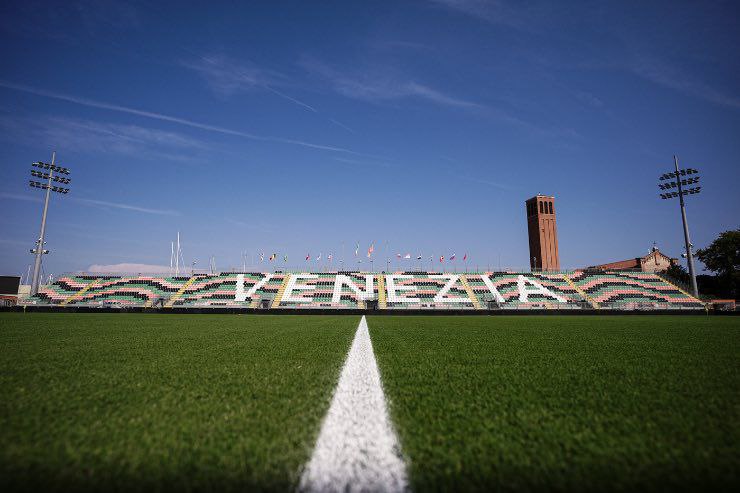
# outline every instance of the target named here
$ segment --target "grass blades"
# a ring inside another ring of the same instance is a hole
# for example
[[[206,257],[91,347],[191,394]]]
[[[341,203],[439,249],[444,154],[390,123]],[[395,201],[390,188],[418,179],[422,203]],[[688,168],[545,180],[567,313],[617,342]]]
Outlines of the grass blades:
[[[0,488],[5,491],[127,490],[197,490],[201,491],[290,490],[296,486],[302,465],[308,458],[360,317],[286,316],[83,314],[30,314],[2,313],[0,319]]]
[[[599,491],[731,489],[739,485],[740,450],[740,317],[670,317],[664,316],[630,317],[516,317],[369,317],[368,322],[387,397],[405,455],[409,462],[412,487],[417,491],[521,491],[542,490]]]

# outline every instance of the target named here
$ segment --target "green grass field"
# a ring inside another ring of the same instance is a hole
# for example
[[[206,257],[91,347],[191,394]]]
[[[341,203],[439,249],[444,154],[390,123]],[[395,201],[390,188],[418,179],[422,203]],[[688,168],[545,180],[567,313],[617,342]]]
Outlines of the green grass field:
[[[604,490],[729,489],[740,485],[740,317],[551,317],[377,317],[367,319],[391,414],[415,490]],[[360,317],[354,316],[277,316],[0,313],[0,487],[3,491],[24,490],[295,490],[302,467],[309,457]]]
[[[488,317],[372,317],[368,320],[393,417],[411,470],[412,484],[417,491],[436,490],[609,490],[616,491],[725,489],[740,484],[740,317],[575,317]]]
[[[300,469],[309,456],[359,317],[196,316],[176,315],[0,314],[2,357],[0,361],[0,478],[2,490],[137,489],[230,491],[256,489],[285,490],[295,487]]]

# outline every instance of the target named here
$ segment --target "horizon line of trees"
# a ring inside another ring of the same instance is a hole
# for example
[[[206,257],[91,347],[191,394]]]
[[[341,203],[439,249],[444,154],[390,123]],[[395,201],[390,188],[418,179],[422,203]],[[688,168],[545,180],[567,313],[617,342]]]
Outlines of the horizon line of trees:
[[[740,283],[740,228],[722,232],[708,247],[697,250],[696,256],[713,275],[706,274],[696,275],[699,293],[703,297],[733,299],[737,300]],[[690,284],[690,277],[685,268],[679,264],[673,264],[663,273],[685,284]]]

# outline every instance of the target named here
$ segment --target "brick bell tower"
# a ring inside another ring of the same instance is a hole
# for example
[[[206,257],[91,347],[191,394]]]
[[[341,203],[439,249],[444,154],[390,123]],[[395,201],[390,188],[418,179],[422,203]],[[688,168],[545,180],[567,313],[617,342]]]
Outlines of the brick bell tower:
[[[529,239],[529,260],[531,269],[541,271],[560,271],[555,210],[554,205],[554,196],[538,195],[525,201]]]

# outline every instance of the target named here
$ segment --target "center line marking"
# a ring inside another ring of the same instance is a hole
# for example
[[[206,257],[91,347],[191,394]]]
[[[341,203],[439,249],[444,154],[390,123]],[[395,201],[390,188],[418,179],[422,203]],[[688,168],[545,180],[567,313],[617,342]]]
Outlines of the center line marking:
[[[328,411],[323,423],[311,457],[301,477],[299,491],[315,492],[322,491],[348,492],[357,491],[374,491],[395,492],[408,490],[406,466],[402,458],[400,446],[390,420],[366,320],[364,315],[358,326],[353,342],[346,359]]]

